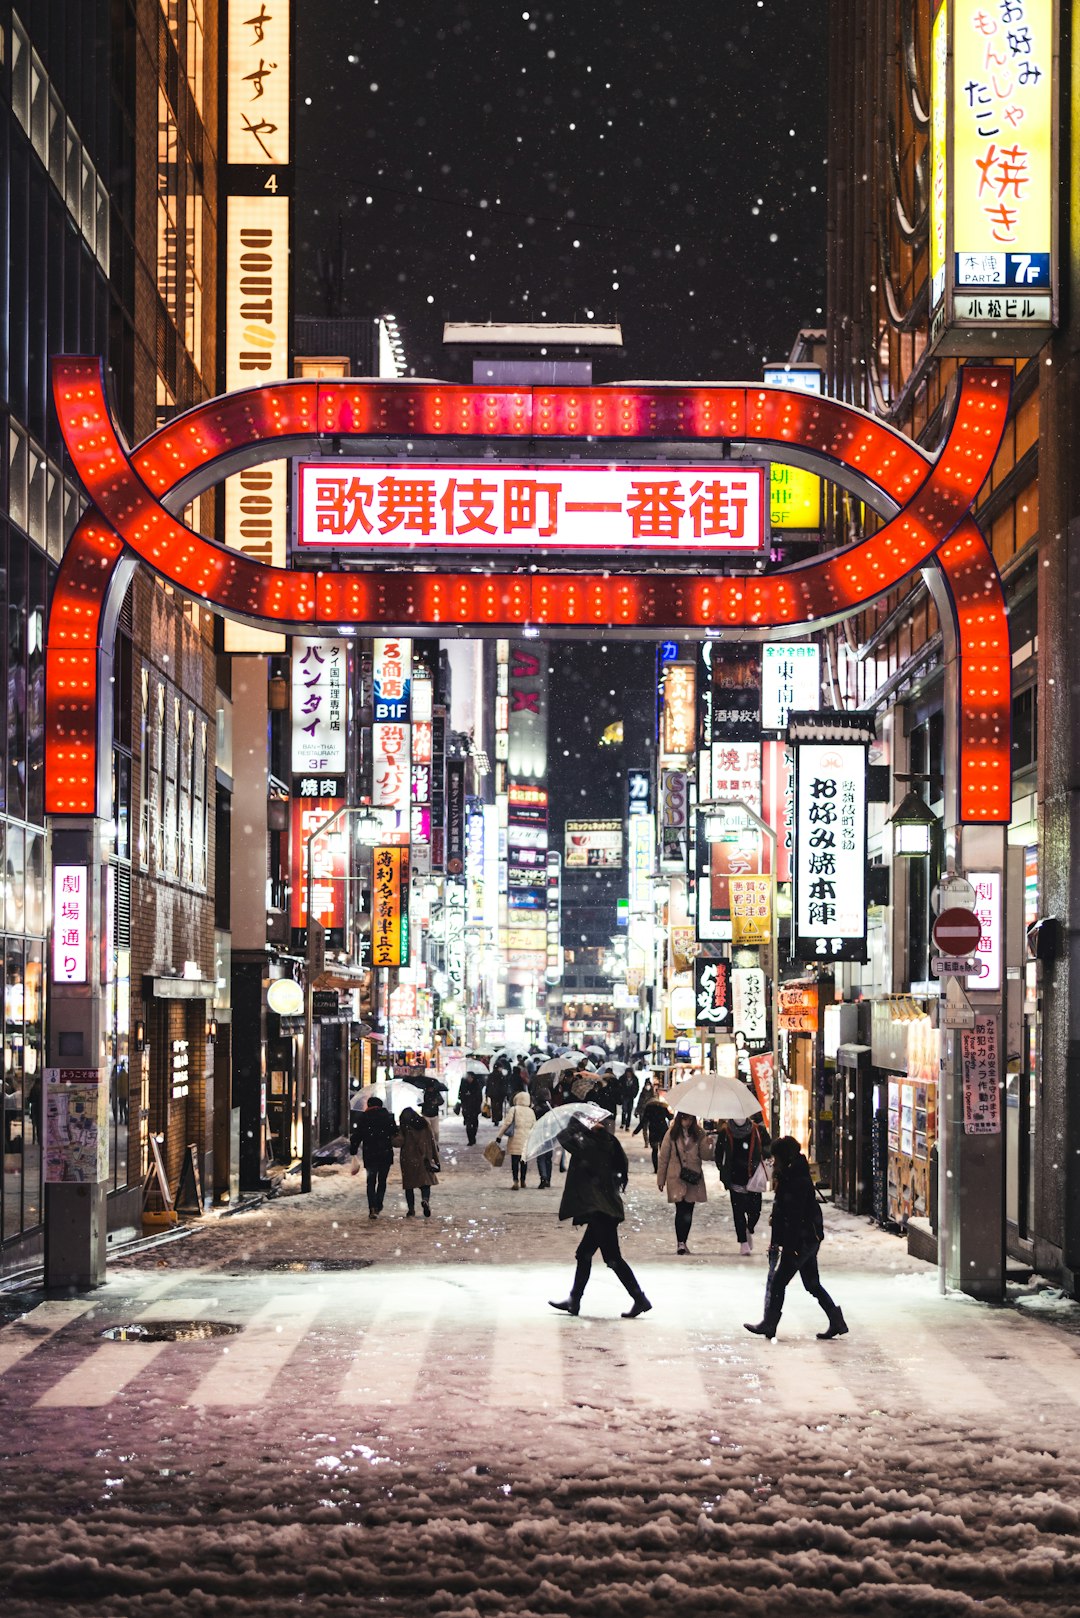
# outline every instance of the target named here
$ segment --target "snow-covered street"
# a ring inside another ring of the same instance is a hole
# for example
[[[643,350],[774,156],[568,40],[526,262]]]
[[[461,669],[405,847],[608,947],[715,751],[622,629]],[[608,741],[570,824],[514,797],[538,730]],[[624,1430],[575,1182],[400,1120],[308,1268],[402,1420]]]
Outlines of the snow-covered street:
[[[775,1343],[743,1331],[761,1313],[766,1240],[740,1258],[725,1194],[709,1169],[709,1204],[698,1209],[687,1258],[675,1258],[671,1212],[656,1192],[646,1155],[635,1150],[623,1247],[655,1306],[642,1320],[621,1320],[626,1295],[598,1261],[578,1320],[548,1308],[569,1289],[575,1233],[556,1219],[560,1186],[511,1192],[509,1166],[494,1171],[447,1120],[433,1219],[407,1219],[395,1174],[383,1219],[368,1222],[361,1178],[322,1169],[311,1198],[288,1196],[112,1266],[106,1288],[75,1300],[26,1301],[27,1312],[0,1331],[0,1397],[7,1436],[0,1543],[5,1618],[57,1615],[429,1613],[436,1615],[703,1613],[1080,1613],[1080,1308],[1068,1305],[997,1309],[938,1295],[936,1273],[867,1223],[827,1209],[821,1272],[852,1327],[844,1340],[817,1342],[825,1317],[795,1283]],[[103,1341],[101,1332],[118,1325],[178,1321],[233,1325],[233,1334],[171,1341]]]

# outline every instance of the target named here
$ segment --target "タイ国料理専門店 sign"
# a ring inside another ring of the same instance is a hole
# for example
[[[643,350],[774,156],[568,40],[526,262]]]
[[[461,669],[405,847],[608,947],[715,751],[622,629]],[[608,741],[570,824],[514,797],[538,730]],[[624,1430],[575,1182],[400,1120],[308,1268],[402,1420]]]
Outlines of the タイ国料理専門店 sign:
[[[549,545],[560,552],[761,553],[767,540],[765,467],[750,465],[597,465],[415,462],[335,462],[301,462],[298,471],[298,513],[295,542],[298,549],[386,551],[403,547],[433,551],[498,551]]]
[[[867,748],[866,742],[800,741],[795,744],[795,823],[793,880],[792,955],[796,960],[866,960],[866,794]]]
[[[296,638],[292,641],[292,774],[305,777],[343,774],[346,767],[348,650],[345,640]]]

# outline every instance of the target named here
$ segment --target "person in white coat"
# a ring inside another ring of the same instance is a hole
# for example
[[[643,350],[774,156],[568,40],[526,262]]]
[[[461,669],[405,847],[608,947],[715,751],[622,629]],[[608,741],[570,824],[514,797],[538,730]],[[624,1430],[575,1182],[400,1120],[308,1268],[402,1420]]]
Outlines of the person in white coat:
[[[526,1188],[526,1163],[523,1155],[530,1133],[536,1122],[536,1115],[531,1106],[528,1091],[522,1090],[514,1096],[512,1106],[495,1138],[499,1140],[506,1136],[513,1177],[513,1189]]]

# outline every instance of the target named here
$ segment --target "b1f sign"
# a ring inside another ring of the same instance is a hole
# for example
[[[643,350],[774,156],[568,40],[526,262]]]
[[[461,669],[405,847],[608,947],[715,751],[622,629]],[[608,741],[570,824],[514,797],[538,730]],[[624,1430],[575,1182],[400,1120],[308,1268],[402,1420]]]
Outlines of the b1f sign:
[[[89,869],[85,866],[53,866],[53,983],[87,983],[88,974],[89,894]]]

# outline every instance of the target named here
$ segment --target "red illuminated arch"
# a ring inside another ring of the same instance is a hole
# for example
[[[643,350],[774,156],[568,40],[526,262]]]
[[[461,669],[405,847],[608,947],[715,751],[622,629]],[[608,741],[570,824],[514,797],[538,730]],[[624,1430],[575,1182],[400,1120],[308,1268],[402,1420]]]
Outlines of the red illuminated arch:
[[[284,382],[211,400],[179,417],[128,452],[109,415],[100,360],[68,357],[54,362],[54,397],[65,441],[92,503],[66,551],[51,608],[47,647],[46,796],[50,814],[92,814],[101,800],[98,782],[98,661],[106,644],[103,614],[127,558],[141,559],[183,591],[236,618],[289,632],[352,624],[402,630],[465,626],[510,633],[528,623],[556,628],[741,629],[750,634],[833,622],[878,597],[928,562],[940,568],[950,589],[961,665],[960,815],[965,821],[1007,821],[1011,814],[1008,641],[1000,579],[970,509],[998,448],[1008,406],[1009,372],[993,366],[962,370],[945,442],[933,459],[897,431],[838,401],[758,385],[491,389],[411,382]],[[766,575],[627,573],[326,572],[269,568],[192,531],[167,508],[254,461],[317,450],[327,437],[425,438],[434,436],[497,441],[657,441],[773,448],[870,498],[879,510],[895,512],[873,536],[823,557]]]

